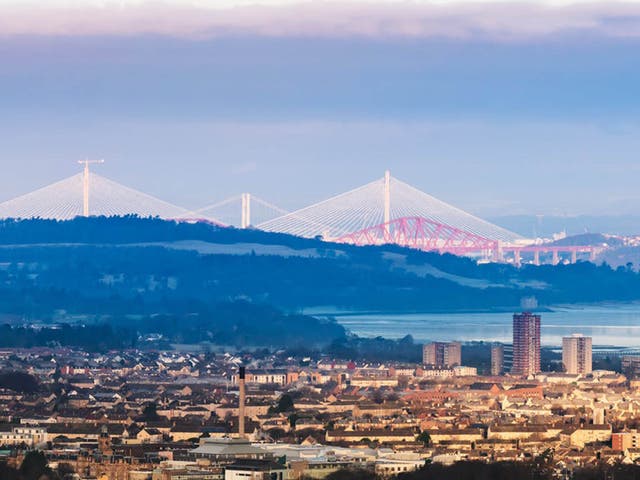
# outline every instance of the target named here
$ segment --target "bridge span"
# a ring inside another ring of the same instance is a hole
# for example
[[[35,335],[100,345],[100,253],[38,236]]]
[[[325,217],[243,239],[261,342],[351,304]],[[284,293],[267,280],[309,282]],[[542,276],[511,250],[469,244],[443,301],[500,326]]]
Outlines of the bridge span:
[[[310,238],[321,238],[328,241],[358,245],[372,245],[393,244],[416,249],[469,256],[482,261],[509,262],[519,266],[526,261],[532,264],[569,262],[574,263],[580,259],[593,261],[603,248],[588,246],[563,246],[555,244],[539,244],[436,198],[396,178],[386,171],[383,177],[349,191],[294,211],[289,212],[250,193],[243,193],[195,210],[186,209],[112,181],[89,170],[89,166],[103,161],[81,161],[84,168],[81,173],[0,204],[0,218],[48,218],[60,220],[83,216],[139,215],[184,221],[204,221],[220,226],[234,226],[238,228],[252,228]]]

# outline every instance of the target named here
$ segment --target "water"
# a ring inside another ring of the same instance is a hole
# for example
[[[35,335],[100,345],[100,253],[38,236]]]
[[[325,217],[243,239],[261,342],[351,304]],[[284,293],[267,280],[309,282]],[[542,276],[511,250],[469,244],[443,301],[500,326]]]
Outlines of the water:
[[[382,336],[388,338],[400,338],[410,333],[417,342],[434,341],[470,341],[474,340],[512,342],[512,315],[508,313],[430,313],[390,314],[331,312],[331,316],[335,317],[338,322],[357,335],[368,337]],[[543,345],[555,346],[560,345],[562,337],[577,333],[593,337],[593,344],[604,346],[640,347],[640,303],[589,306],[554,307],[552,312],[542,312],[541,332]]]

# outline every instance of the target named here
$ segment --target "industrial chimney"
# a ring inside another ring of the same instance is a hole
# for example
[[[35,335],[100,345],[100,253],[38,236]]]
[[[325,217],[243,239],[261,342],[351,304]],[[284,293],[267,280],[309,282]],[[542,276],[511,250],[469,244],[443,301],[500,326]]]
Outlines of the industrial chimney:
[[[239,369],[239,373],[238,377],[239,381],[239,405],[238,414],[239,418],[238,423],[238,430],[240,439],[245,437],[245,367],[240,365]]]

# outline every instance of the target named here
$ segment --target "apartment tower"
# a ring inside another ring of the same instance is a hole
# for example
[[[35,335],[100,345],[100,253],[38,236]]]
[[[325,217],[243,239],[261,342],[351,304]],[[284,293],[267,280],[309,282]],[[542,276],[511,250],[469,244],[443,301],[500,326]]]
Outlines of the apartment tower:
[[[461,365],[461,344],[458,342],[433,342],[423,346],[423,364],[438,367],[450,367],[458,365]]]
[[[592,338],[583,336],[579,334],[575,334],[569,337],[563,337],[562,346],[562,356],[564,368],[566,373],[575,374],[587,374],[592,372]]]
[[[500,344],[496,344],[491,347],[491,375],[495,376],[499,376],[503,374],[505,370],[504,367],[504,346]]]
[[[524,376],[528,376],[540,372],[540,336],[541,316],[533,314],[529,312],[518,313],[513,315],[513,360],[511,372],[513,375]]]

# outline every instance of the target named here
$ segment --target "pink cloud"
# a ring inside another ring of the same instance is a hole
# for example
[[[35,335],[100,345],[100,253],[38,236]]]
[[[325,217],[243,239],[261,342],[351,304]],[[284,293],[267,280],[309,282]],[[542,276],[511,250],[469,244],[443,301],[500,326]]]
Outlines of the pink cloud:
[[[219,9],[163,3],[134,4],[127,6],[112,6],[60,7],[10,6],[0,7],[0,35],[125,35],[155,34],[182,37],[203,38],[232,35],[345,37],[429,37],[470,38],[482,36],[503,40],[512,40],[553,35],[569,32],[593,32],[608,36],[640,36],[640,3],[609,2],[581,3],[553,6],[548,4],[515,2],[505,3],[456,3],[450,4],[407,2],[306,2],[267,6],[247,6]]]

